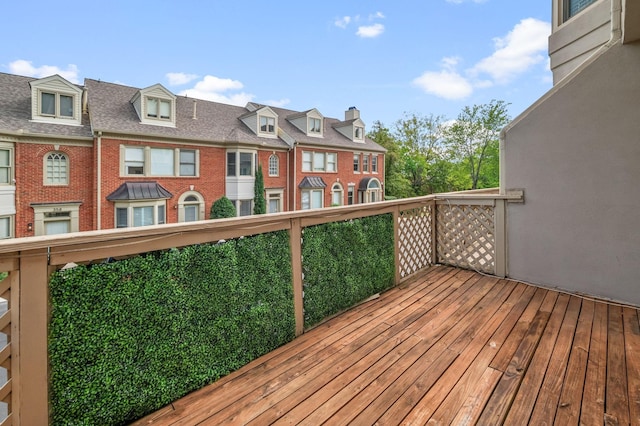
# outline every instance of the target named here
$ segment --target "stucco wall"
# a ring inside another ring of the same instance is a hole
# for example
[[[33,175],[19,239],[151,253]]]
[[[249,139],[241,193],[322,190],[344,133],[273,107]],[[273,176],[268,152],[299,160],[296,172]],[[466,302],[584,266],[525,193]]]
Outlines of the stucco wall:
[[[640,80],[640,43],[630,45],[616,45],[605,52],[579,73],[555,88],[547,98],[515,120],[506,133],[503,156],[504,161],[503,188],[524,188],[525,204],[511,204],[508,209],[508,242],[509,276],[530,282],[613,299],[640,305]]]

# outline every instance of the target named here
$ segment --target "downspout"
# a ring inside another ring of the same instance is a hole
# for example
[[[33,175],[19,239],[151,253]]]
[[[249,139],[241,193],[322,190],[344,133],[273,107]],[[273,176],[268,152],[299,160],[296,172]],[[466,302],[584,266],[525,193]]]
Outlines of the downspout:
[[[99,230],[101,229],[101,143],[102,133],[100,130],[97,134],[97,172],[96,176],[97,180],[97,193],[96,204],[97,208],[96,217],[97,222],[96,229]]]
[[[292,186],[293,190],[292,194],[293,198],[293,211],[297,211],[297,194],[295,182],[297,182],[297,153],[296,142],[294,142],[293,146],[294,154],[293,175]]]
[[[290,190],[290,161],[291,147],[287,152],[287,162],[286,160],[287,165],[286,176],[287,176],[286,183],[286,191],[287,195],[286,200],[287,202],[286,211],[290,211],[290,199],[291,195]]]

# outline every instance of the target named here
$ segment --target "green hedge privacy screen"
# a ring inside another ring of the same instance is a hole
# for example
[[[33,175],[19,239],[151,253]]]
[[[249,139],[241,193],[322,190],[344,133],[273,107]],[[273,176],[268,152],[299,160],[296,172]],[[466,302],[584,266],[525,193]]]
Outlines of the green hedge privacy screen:
[[[54,273],[50,281],[51,315],[49,338],[51,412],[53,423],[66,425],[81,424],[101,425],[124,424],[162,407],[191,391],[210,383],[294,338],[295,330],[289,237],[287,230],[215,244],[197,245],[139,256],[110,263],[82,266]]]
[[[305,326],[312,326],[327,317],[352,306],[368,297],[391,287],[394,281],[394,249],[393,218],[391,214],[386,214],[341,222],[335,222],[305,228],[303,232],[303,271]]]

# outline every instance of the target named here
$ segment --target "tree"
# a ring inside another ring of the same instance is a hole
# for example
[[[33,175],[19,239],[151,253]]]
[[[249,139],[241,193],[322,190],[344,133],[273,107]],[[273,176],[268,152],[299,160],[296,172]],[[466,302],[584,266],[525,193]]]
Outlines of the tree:
[[[466,106],[458,116],[454,123],[444,128],[444,136],[451,160],[467,170],[471,189],[479,189],[479,183],[486,184],[497,182],[499,177],[487,176],[486,172],[488,168],[486,164],[490,158],[495,162],[497,158],[496,151],[499,145],[499,134],[501,130],[509,121],[507,110],[508,104],[503,101],[492,100],[489,104]],[[498,169],[495,165],[491,168],[492,173],[497,174]]]
[[[262,169],[261,165],[258,165],[255,182],[254,189],[254,214],[266,214],[266,202],[264,194],[264,181]]]
[[[391,134],[389,130],[378,120],[373,123],[372,129],[367,136],[386,149],[385,160],[385,197],[402,198],[410,197],[414,195],[410,182],[403,174],[403,160],[399,143]]]
[[[215,201],[212,205],[210,212],[210,219],[225,218],[236,217],[237,215],[236,209],[232,202],[225,196],[222,196],[221,198]]]

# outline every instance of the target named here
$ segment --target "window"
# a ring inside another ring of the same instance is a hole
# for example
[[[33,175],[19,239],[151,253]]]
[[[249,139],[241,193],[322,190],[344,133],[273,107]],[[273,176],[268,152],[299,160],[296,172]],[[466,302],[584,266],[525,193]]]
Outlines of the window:
[[[332,198],[331,205],[334,206],[338,206],[343,205],[343,190],[342,186],[338,183],[335,183],[332,187],[332,195],[331,200]]]
[[[302,169],[303,171],[326,172],[333,172],[337,171],[337,153],[309,152],[308,151],[303,153],[303,160]]]
[[[115,210],[115,219],[117,228],[135,227],[162,224],[166,223],[166,204],[165,200],[157,200],[159,201],[122,203],[117,203]]]
[[[274,190],[266,190],[267,206],[267,213],[277,213],[282,211],[282,204],[283,190],[272,191]]]
[[[360,171],[360,155],[358,154],[354,154],[353,167],[353,171],[357,173],[361,172]]]
[[[309,133],[321,134],[321,119],[315,118],[309,118]]]
[[[178,201],[178,222],[190,222],[204,219],[204,198],[198,192],[190,191],[183,194]]]
[[[279,174],[279,159],[277,155],[276,154],[272,154],[269,158],[268,169],[269,176],[278,176]]]
[[[591,4],[596,2],[596,0],[564,0],[564,21],[565,21],[574,16],[586,8]]]
[[[53,204],[38,204],[36,203],[31,205],[35,214],[34,227],[35,235],[55,235],[79,231],[79,211],[80,203],[75,203],[61,204],[57,203]]]
[[[12,183],[12,150],[7,148],[0,148],[0,185],[4,184],[6,185]]]
[[[363,128],[361,127],[355,127],[354,133],[355,139],[361,140],[362,138],[363,140]]]
[[[238,216],[248,216],[252,215],[253,207],[253,200],[248,199],[250,200],[231,200],[235,207],[237,212]]]
[[[264,116],[260,116],[259,118],[260,122],[260,132],[265,133],[275,134],[275,118],[271,117]]]
[[[363,171],[364,173],[368,173],[369,171],[369,155],[365,155],[367,154],[363,155]]]
[[[359,197],[359,202],[364,203],[382,201],[383,199],[382,187],[378,179],[374,178],[366,178],[361,181],[358,195]]]
[[[146,114],[147,118],[159,119],[164,120],[171,120],[171,101],[163,99],[148,97],[146,100]]]
[[[50,92],[41,91],[40,94],[40,115],[45,116],[61,118],[74,118],[74,98],[73,96]]]
[[[348,191],[347,195],[348,205],[352,205],[354,204],[354,200],[355,186],[353,185],[349,185],[348,187]]]
[[[254,161],[255,155],[251,152],[243,152],[229,151],[227,154],[227,176],[254,176]]]
[[[52,152],[45,156],[45,185],[68,185],[68,162],[67,157],[64,153],[56,152]]]
[[[371,172],[374,173],[378,173],[378,156],[376,155],[372,155],[371,160]]]
[[[323,208],[323,189],[311,189],[309,190],[303,190],[301,194],[301,206],[302,210],[309,209]]]
[[[11,217],[9,216],[3,216],[5,217],[0,217],[0,239],[4,239],[11,238],[12,236]]]
[[[122,155],[124,159],[123,166],[123,175],[128,176],[176,176],[193,177],[197,176],[198,170],[198,151],[189,149],[160,148],[142,147],[122,147]]]

